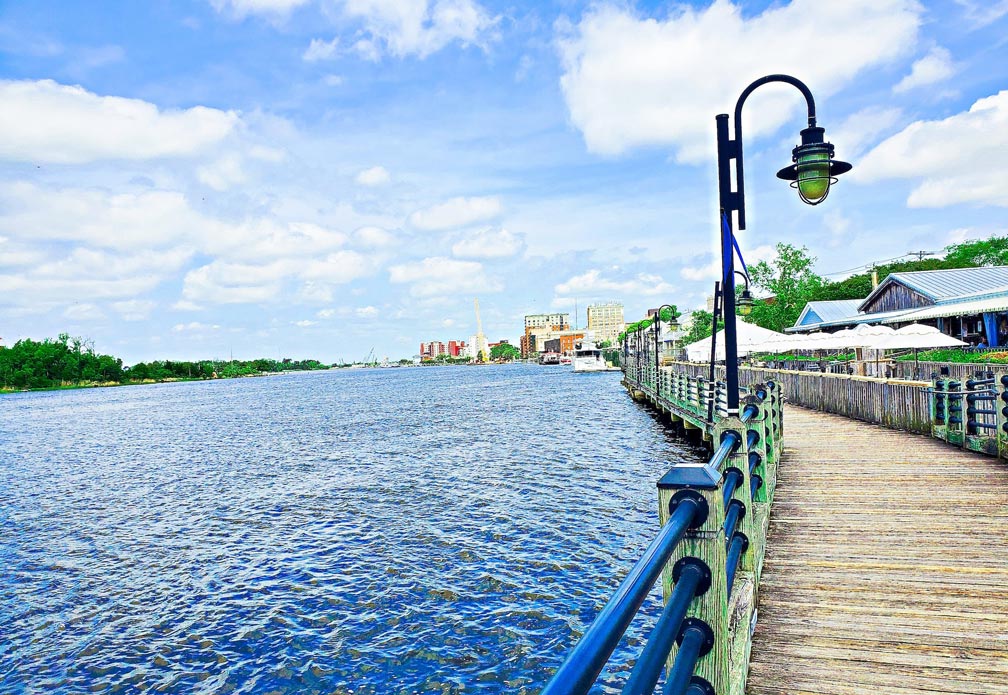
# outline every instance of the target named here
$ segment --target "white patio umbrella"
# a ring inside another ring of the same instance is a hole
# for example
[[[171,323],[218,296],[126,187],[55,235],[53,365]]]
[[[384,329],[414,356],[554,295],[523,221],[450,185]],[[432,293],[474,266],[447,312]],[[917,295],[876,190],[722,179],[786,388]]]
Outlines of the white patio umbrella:
[[[914,375],[918,375],[919,367],[918,351],[922,348],[926,349],[942,347],[961,347],[969,344],[965,342],[941,332],[936,327],[915,323],[902,327],[886,339],[885,349],[903,349],[912,348],[914,352]]]
[[[960,347],[968,344],[963,341],[943,333],[935,327],[916,323],[902,327],[886,338],[884,345],[885,349],[892,349],[952,347]]]
[[[895,330],[888,326],[865,324],[860,324],[851,330],[850,336],[843,336],[852,347],[862,347],[872,349],[886,349],[886,340],[895,334]]]

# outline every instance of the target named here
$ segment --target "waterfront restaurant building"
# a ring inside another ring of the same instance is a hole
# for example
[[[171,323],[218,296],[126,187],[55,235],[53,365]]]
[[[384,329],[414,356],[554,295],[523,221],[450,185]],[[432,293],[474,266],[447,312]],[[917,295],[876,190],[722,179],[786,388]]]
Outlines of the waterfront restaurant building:
[[[975,345],[982,344],[992,347],[1008,346],[1008,266],[989,267],[891,273],[864,300],[849,300],[808,302],[793,327],[786,329],[788,333],[824,331],[830,332],[864,323],[889,325],[894,328],[913,323],[920,323],[935,326],[945,333]]]

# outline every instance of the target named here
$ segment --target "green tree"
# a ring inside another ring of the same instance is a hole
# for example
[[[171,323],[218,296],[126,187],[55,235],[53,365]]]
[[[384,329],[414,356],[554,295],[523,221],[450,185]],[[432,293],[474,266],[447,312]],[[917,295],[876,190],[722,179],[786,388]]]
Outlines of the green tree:
[[[769,299],[757,301],[753,307],[749,321],[770,330],[779,331],[794,324],[805,305],[822,290],[825,281],[811,270],[817,258],[810,255],[806,247],[797,248],[789,244],[779,243],[776,247],[777,255],[771,262],[761,261],[748,268],[752,286],[772,295]]]
[[[519,349],[514,346],[507,343],[501,343],[492,347],[490,353],[491,360],[504,360],[511,361],[520,358],[521,354]]]
[[[699,309],[692,312],[690,316],[690,326],[682,341],[682,345],[689,345],[710,336],[712,332],[713,313],[702,309]],[[718,324],[719,331],[723,326],[723,320],[719,319]]]
[[[987,239],[960,243],[947,246],[945,259],[946,267],[954,268],[1008,265],[1008,236],[993,236]]]

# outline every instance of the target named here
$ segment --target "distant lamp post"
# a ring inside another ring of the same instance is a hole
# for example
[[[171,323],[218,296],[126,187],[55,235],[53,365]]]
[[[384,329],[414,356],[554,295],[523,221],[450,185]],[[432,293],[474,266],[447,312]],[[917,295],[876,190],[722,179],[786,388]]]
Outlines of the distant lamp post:
[[[805,97],[807,104],[808,127],[801,131],[802,144],[793,149],[792,164],[777,173],[778,177],[792,182],[804,202],[814,205],[825,199],[836,177],[850,170],[851,164],[834,159],[834,145],[824,141],[824,129],[817,126],[814,99],[808,87],[796,78],[787,75],[775,74],[763,77],[750,84],[741,94],[736,104],[734,114],[734,140],[729,135],[728,114],[716,115],[718,162],[719,198],[721,211],[722,291],[724,321],[727,404],[729,415],[737,415],[739,403],[734,256],[738,248],[732,228],[733,212],[737,213],[738,229],[745,229],[744,182],[741,112],[746,99],[757,88],[767,83],[782,82],[796,87]],[[752,297],[748,293],[748,284],[738,302],[740,312],[748,313],[752,307]],[[734,159],[736,190],[732,191],[732,163]]]
[[[677,330],[679,327],[676,314],[677,310],[675,306],[664,304],[658,308],[654,317],[654,325],[655,365],[656,369],[655,376],[655,395],[657,400],[660,394],[660,346],[661,314],[662,310],[666,308],[670,309],[671,318],[669,322],[671,331]]]
[[[739,275],[745,280],[745,286],[736,302],[739,315],[744,316],[749,316],[752,312],[755,302],[750,292],[749,285],[749,279],[748,275],[735,270],[735,274]]]

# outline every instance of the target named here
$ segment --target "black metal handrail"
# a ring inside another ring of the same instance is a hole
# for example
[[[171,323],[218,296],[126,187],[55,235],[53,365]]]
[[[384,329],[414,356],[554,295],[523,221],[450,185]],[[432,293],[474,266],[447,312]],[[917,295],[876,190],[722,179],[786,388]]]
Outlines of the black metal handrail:
[[[637,661],[622,691],[623,695],[639,695],[653,691],[672,646],[678,636],[690,602],[697,596],[703,595],[710,586],[711,576],[709,568],[701,561],[695,558],[683,558],[674,570],[678,575],[674,588],[659,619]]]
[[[707,516],[699,499],[687,495],[682,497],[666,523],[585,633],[543,690],[541,695],[582,695],[588,692],[625,632],[676,547],[689,529],[701,525]]]

